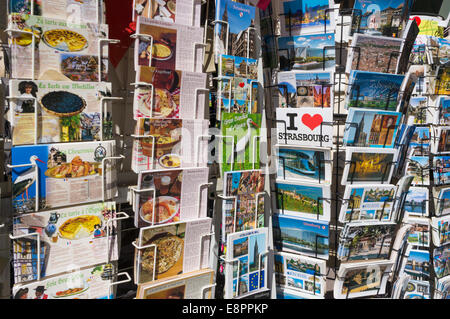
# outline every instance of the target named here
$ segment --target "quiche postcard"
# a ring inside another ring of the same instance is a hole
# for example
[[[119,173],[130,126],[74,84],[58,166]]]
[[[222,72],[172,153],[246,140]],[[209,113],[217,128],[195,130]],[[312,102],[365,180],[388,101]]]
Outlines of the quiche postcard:
[[[41,245],[47,246],[41,259],[41,278],[50,276],[70,270],[108,262],[108,255],[111,262],[118,259],[116,232],[116,222],[112,220],[116,214],[116,206],[114,201],[93,204],[21,215],[14,218],[13,235],[18,236],[38,232]],[[21,267],[24,261],[24,257],[21,253],[27,245],[24,241],[16,240],[13,248],[15,279],[17,284],[23,275],[28,276],[28,268]],[[30,249],[37,250],[36,236],[32,236],[31,241],[27,241]]]
[[[9,16],[9,27],[12,31],[10,40],[12,73],[13,78],[67,81],[99,82],[106,79],[108,60],[108,44],[99,40],[108,38],[108,25],[99,24],[75,24],[62,20],[24,14],[14,13]],[[102,79],[99,79],[99,66],[102,73]],[[33,41],[36,47],[33,51]],[[33,72],[33,61],[34,63],[34,75]]]
[[[45,209],[49,209],[103,200],[103,191],[106,199],[115,197],[117,192],[115,164],[117,160],[104,160],[105,164],[102,168],[102,160],[115,155],[115,141],[105,141],[103,142],[67,143],[57,144],[48,144],[12,147],[12,189],[13,209],[14,213],[27,213]]]
[[[101,140],[102,105],[101,98],[110,95],[111,89],[111,83],[98,83],[50,81],[10,80],[9,85],[10,89],[11,105],[8,115],[8,119],[13,129],[13,146],[40,143],[49,143],[72,142]],[[38,111],[37,124],[35,124],[36,118],[36,106]]]

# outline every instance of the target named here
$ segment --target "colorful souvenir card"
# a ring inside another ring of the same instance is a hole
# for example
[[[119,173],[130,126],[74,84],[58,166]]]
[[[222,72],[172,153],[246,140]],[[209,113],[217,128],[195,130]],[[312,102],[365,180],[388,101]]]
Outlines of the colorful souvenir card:
[[[396,162],[398,153],[395,149],[388,149],[380,148],[375,151],[367,148],[359,148],[347,147],[345,159],[346,163],[344,168],[341,185],[354,184],[359,184],[378,183],[385,184],[390,182],[395,162]]]
[[[450,299],[450,277],[446,275],[446,277],[436,280],[436,287],[434,297],[434,299]]]
[[[446,244],[450,243],[450,216],[445,216],[443,217],[433,217],[431,222],[432,228],[432,233],[433,243],[434,245],[439,247]]]
[[[431,81],[429,75],[428,77],[429,72],[429,68],[428,65],[413,65],[408,68],[408,73],[413,75],[416,79],[415,87],[414,88],[412,93],[418,95],[423,95],[429,93],[430,93],[432,81]]]
[[[325,299],[323,296],[306,293],[301,292],[297,290],[287,288],[277,287],[276,292],[276,299]]]
[[[404,28],[409,16],[413,1],[409,0],[355,0],[353,8],[351,31],[350,36],[355,32],[379,35],[399,37],[400,31]]]
[[[239,171],[225,172],[223,180],[224,180],[224,189],[223,187],[224,196],[234,196],[256,194],[264,192],[265,176],[262,170],[248,170],[246,171]]]
[[[258,76],[258,60],[238,56],[226,55],[219,55],[218,68],[218,77],[238,77],[245,78],[253,80],[257,80]]]
[[[407,216],[404,220],[406,224],[413,225],[409,230],[409,235],[407,240],[408,244],[415,246],[422,247],[430,247],[430,222],[428,218],[419,218]]]
[[[20,146],[12,148],[12,166],[28,165],[24,167],[17,167],[12,169],[12,189],[13,209],[14,213],[25,213],[44,209],[48,209],[97,201],[114,198],[117,194],[116,175],[117,160],[107,160],[115,154],[115,141],[106,141],[104,142],[95,142],[56,144],[48,144],[29,146]],[[38,200],[40,207],[35,207]],[[39,194],[37,199],[35,194]]]
[[[434,122],[434,124],[443,125],[450,125],[450,97],[444,96],[438,96],[436,100],[436,105],[434,106],[438,109],[435,113]]]
[[[279,107],[283,108],[290,107],[298,108],[303,107],[314,107],[329,108],[334,104],[333,73],[329,72],[290,71],[287,72],[279,72],[278,75],[279,101]]]
[[[438,67],[438,73],[434,81],[434,93],[436,95],[450,95],[450,66],[444,65]]]
[[[397,110],[397,105],[400,89],[405,76],[401,75],[382,73],[371,72],[352,70],[350,74],[349,82],[348,95],[345,105],[346,109],[354,107],[359,108],[377,109],[393,111]]]
[[[155,281],[156,280],[170,277],[203,269],[208,267],[209,262],[211,227],[211,218],[201,218],[193,221],[173,223],[169,225],[156,226],[152,226],[140,229],[139,237],[136,242],[137,246],[135,254],[135,284],[142,284]]]
[[[401,48],[404,40],[390,37],[377,36],[358,33],[354,35],[351,45],[351,47],[346,66],[346,73],[350,73],[351,70],[356,70],[374,72],[378,72],[396,74],[396,71]]]
[[[103,12],[103,5],[102,1],[88,0],[89,1],[66,0],[53,1],[51,0],[38,0],[34,1],[28,0],[8,0],[8,14],[14,13],[31,14],[48,18],[52,18],[83,22],[84,23],[99,23],[99,13]],[[31,3],[34,4],[32,9]]]
[[[216,9],[214,31],[215,38],[214,45],[214,51],[217,58],[219,54],[224,54],[249,58],[257,58],[257,50],[255,45],[256,31],[254,23],[255,19],[255,7],[229,0],[216,0]]]
[[[432,139],[430,129],[429,127],[415,127],[415,129],[411,139],[407,146],[409,146],[408,151],[409,156],[429,156],[431,149],[431,141]]]
[[[278,51],[280,66],[280,70],[289,71],[291,70],[316,71],[334,70],[335,66],[335,56],[336,52],[335,47],[335,37],[334,33],[325,33],[319,34],[283,37],[278,38]]]
[[[404,299],[404,296],[408,287],[409,279],[410,281],[411,277],[403,274],[398,277],[398,279],[394,282],[392,290],[392,294],[391,299]]]
[[[207,187],[208,179],[208,168],[188,168],[181,170],[176,169],[172,170],[158,170],[143,172],[140,173],[138,179],[138,190],[135,195],[134,207],[135,217],[135,227],[142,227],[163,224],[206,217],[206,201],[208,193]]]
[[[204,47],[197,45],[203,43],[203,28],[173,24],[168,22],[158,21],[140,16],[137,18],[137,25],[136,34],[143,35],[138,37],[135,44],[135,69],[138,70],[138,66],[149,66],[167,70],[175,70],[193,72],[202,72],[203,56]]]
[[[367,260],[388,259],[395,236],[395,231],[396,223],[376,222],[367,222],[363,223],[347,223],[340,236],[339,245],[337,255],[340,260],[346,262],[358,262]]]
[[[429,156],[410,156],[406,165],[406,174],[414,176],[413,185],[422,186],[426,186],[430,184],[430,175]]]
[[[429,203],[429,193],[427,188],[423,187],[410,187],[407,195],[405,199],[403,208],[408,215],[414,216],[425,217],[429,216],[429,209],[428,211]]]
[[[427,250],[419,250],[411,249],[407,258],[404,268],[402,269],[403,273],[407,274],[414,280],[421,280],[426,281],[430,279],[431,264],[430,259],[430,252]]]
[[[369,261],[371,262],[351,263],[342,263],[339,269],[338,278],[335,282],[334,287],[334,299],[348,299],[362,297],[366,297],[385,294],[386,289],[386,285],[392,269],[393,263],[389,261]]]
[[[260,160],[259,155],[261,136],[260,136],[262,120],[262,114],[257,114],[222,113],[222,133],[223,137],[221,142],[222,148],[221,156],[222,162],[222,168],[223,172],[230,171],[255,169],[259,169],[260,165]]]
[[[334,11],[332,10],[334,3],[332,0],[306,0],[301,2],[292,0],[279,0],[279,8],[281,28],[280,31],[282,36],[300,35],[330,31],[334,30],[335,24]]]
[[[102,97],[111,95],[111,83],[93,83],[50,81],[28,81],[10,80],[9,85],[9,94],[11,98],[11,110],[9,114],[9,120],[13,128],[13,145],[34,144],[36,135],[36,143],[53,143],[101,140],[102,136],[102,110],[104,106],[101,101]],[[36,117],[35,105],[37,105],[37,111],[38,117],[35,123]]]
[[[450,213],[450,188],[441,188],[438,193],[438,196],[434,199],[437,199],[436,204],[435,216],[440,216],[449,215]]]
[[[351,108],[348,113],[344,135],[343,143],[348,146],[369,147],[394,148],[396,137],[402,116],[402,114],[398,112],[380,111]]]
[[[317,258],[328,260],[329,254],[329,225],[327,222],[304,219],[297,217],[281,214],[275,214],[273,217],[273,228],[274,244],[278,251],[297,253]]]
[[[330,186],[317,186],[314,184],[308,184],[304,183],[300,184],[285,181],[281,180],[277,180],[275,186],[277,197],[276,205],[278,214],[283,214],[305,218],[316,220],[330,221],[331,191]]]
[[[142,118],[137,121],[135,132],[136,136],[133,144],[132,165],[132,169],[137,173],[154,169],[168,169],[185,168],[199,166],[206,166],[207,161],[206,156],[207,141],[200,138],[207,134],[208,126],[208,120],[156,119],[146,119]]]
[[[412,97],[409,102],[408,109],[408,116],[413,116],[414,118],[414,124],[426,124],[431,123],[430,121],[432,117],[431,116],[429,106],[429,101],[427,97],[421,96],[417,96],[419,97]]]
[[[404,299],[430,299],[430,285],[429,281],[411,280],[410,280],[407,287],[406,291],[404,295]]]
[[[116,221],[108,221],[116,217],[114,201],[55,210],[21,215],[14,218],[13,236],[19,236],[29,234],[29,240],[13,240],[14,272],[15,283],[37,279],[37,269],[23,266],[29,261],[22,259],[24,251],[37,251],[37,240],[36,235],[30,235],[37,232],[39,236],[40,245],[44,245],[48,247],[45,251],[41,264],[41,278],[50,276],[77,268],[84,267],[117,260],[118,254],[116,232]]]
[[[212,299],[214,294],[212,288],[208,289],[208,287],[212,287],[214,282],[214,270],[206,269],[173,277],[172,279],[164,279],[145,284],[138,285],[136,299]]]
[[[333,143],[333,116],[331,108],[314,108],[307,107],[303,108],[277,108],[276,112],[277,124],[277,144],[292,145],[312,147],[332,147]]]
[[[433,150],[432,150],[434,154],[446,154],[450,153],[450,126],[440,126],[434,128],[433,133],[434,133]]]
[[[329,149],[321,148],[312,148],[293,146],[277,145],[275,150],[277,158],[276,164],[277,174],[277,179],[280,179],[290,181],[312,182],[321,184],[324,183],[331,183],[331,173],[332,169],[331,152]]]
[[[392,216],[395,197],[395,194],[397,187],[393,185],[346,185],[344,196],[339,217],[339,221],[343,223],[350,222],[374,220],[383,221],[391,221],[394,216]]]
[[[435,248],[433,251],[433,261],[434,271],[436,275],[438,278],[442,278],[447,276],[450,275],[450,245],[447,244],[440,247]]]
[[[260,229],[244,231],[228,235],[226,253],[225,280],[225,292],[224,299],[241,298],[259,292],[267,287],[267,271],[268,259],[267,255],[268,243],[268,228],[260,228]]]
[[[69,81],[98,82],[106,79],[108,64],[108,48],[107,43],[100,40],[108,38],[108,25],[71,23],[61,20],[23,14],[14,14],[9,16],[9,29],[27,32],[33,32],[33,35],[25,33],[12,32],[10,40],[11,46],[12,78],[33,79],[33,63],[34,65],[34,78],[61,81]],[[35,50],[32,49],[33,37],[35,45]],[[101,71],[101,79],[99,79],[99,67]],[[36,54],[33,60],[33,50]]]
[[[315,295],[324,297],[326,289],[326,262],[322,260],[307,257],[295,254],[278,252],[274,254],[275,272],[275,277],[277,279],[277,287],[288,288],[302,293]]]
[[[114,299],[111,287],[111,282],[110,277],[112,274],[110,269],[111,265],[98,265],[98,266],[81,269],[74,272],[61,274],[50,278],[24,285],[14,285],[13,292],[14,299],[100,299]]]
[[[193,0],[195,1],[187,0],[133,0],[133,16],[132,14],[133,21],[137,20],[138,15],[139,16],[152,19],[156,21],[161,21],[183,25],[200,27],[201,1]]]
[[[203,119],[205,110],[205,93],[198,90],[205,90],[206,84],[206,74],[202,73],[159,69],[153,67],[143,66],[139,66],[136,76],[136,81],[142,84],[135,89],[134,102],[134,119],[142,118],[168,118],[173,119],[177,118],[186,119]]]
[[[450,156],[435,156],[433,159],[433,169],[434,185],[443,185],[450,184]]]

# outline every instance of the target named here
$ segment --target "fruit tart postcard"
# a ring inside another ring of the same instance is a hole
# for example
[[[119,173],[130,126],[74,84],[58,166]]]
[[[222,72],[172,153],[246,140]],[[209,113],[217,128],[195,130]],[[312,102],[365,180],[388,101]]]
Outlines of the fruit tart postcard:
[[[19,145],[34,144],[36,135],[36,143],[55,143],[102,140],[102,98],[111,94],[111,83],[98,83],[51,81],[11,80],[9,84],[11,101],[11,105],[8,118],[13,128],[13,145]],[[38,109],[37,130],[35,129],[36,105]]]
[[[206,156],[207,141],[201,137],[207,135],[208,125],[208,120],[156,119],[150,119],[140,118],[137,122],[135,130],[136,136],[133,143],[132,164],[132,169],[137,173],[154,169],[170,169],[200,166],[206,166],[207,161]]]
[[[140,16],[137,20],[137,27],[136,34],[141,34],[142,36],[137,38],[135,46],[135,69],[137,70],[139,66],[151,66],[156,68],[194,72],[202,72],[203,58],[203,52],[204,48],[198,44],[203,43],[203,28],[180,25],[176,25],[172,23],[154,20]]]
[[[197,119],[203,119],[205,111],[205,91],[199,92],[200,89],[205,90],[206,84],[206,74],[182,71],[168,70],[145,66],[139,66],[136,75],[136,79],[137,83],[143,83],[135,89],[133,108],[135,121],[140,118]]]
[[[200,27],[200,22],[201,6],[202,4],[200,0],[133,0],[133,16],[132,14],[133,21],[136,21],[138,16],[140,16],[152,19],[156,21],[162,21],[170,23]]]
[[[32,41],[34,37],[35,48],[34,65],[34,78],[44,80],[95,82],[105,81],[108,68],[108,45],[100,40],[108,38],[108,25],[99,24],[75,24],[62,20],[22,14],[11,14],[9,18],[9,28],[13,30],[24,31],[29,33],[11,32],[10,40],[11,48],[11,54],[12,78],[33,79],[33,54]],[[101,79],[98,77],[101,72]]]
[[[136,198],[134,207],[135,215],[135,227],[141,227],[164,224],[180,221],[206,217],[206,201],[208,194],[207,188],[208,178],[208,168],[187,168],[182,170],[177,169],[171,170],[158,170],[147,172],[140,172],[138,179],[138,188],[140,191],[136,193]]]
[[[90,266],[117,260],[118,256],[116,222],[112,220],[116,215],[115,202],[105,202],[36,213],[31,213],[18,216],[14,218],[13,235],[18,236],[35,233],[39,233],[40,244],[47,246],[41,267],[41,278],[50,276],[77,268]],[[13,240],[14,276],[16,283],[35,277],[38,273],[36,268],[24,267],[26,264],[21,256],[27,251],[37,251],[36,235],[31,235],[28,240]]]
[[[267,255],[268,243],[268,228],[262,228],[251,230],[234,233],[228,235],[226,253],[227,262],[225,266],[225,291],[224,298],[228,299],[239,298],[251,295],[267,287],[267,275],[268,259]]]
[[[117,160],[108,160],[107,158],[115,155],[115,141],[106,141],[102,142],[94,142],[55,144],[48,144],[28,146],[17,146],[12,149],[12,165],[28,165],[23,167],[12,168],[12,189],[13,211],[17,213],[23,213],[91,202],[114,198],[117,194],[116,175]],[[35,207],[37,201],[39,206]]]
[[[69,299],[113,299],[114,295],[110,287],[112,283],[110,279],[112,274],[111,264],[104,264],[77,270],[74,272],[61,274],[36,282],[24,285],[14,285],[13,292],[14,299],[58,299],[62,300]]]
[[[299,255],[281,252],[277,252],[274,256],[275,270],[275,276],[278,287],[283,287],[304,293],[323,297],[325,295],[326,287],[326,261]]]
[[[174,223],[170,225],[152,226],[140,229],[139,237],[136,243],[141,249],[136,248],[135,257],[135,284],[141,284],[151,282],[155,280],[166,278],[203,269],[209,266],[210,241],[211,229],[211,218],[203,218],[192,221]]]

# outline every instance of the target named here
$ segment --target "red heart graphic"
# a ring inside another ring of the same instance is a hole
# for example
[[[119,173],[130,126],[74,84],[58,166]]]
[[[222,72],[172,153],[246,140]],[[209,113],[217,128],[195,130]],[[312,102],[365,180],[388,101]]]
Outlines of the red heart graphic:
[[[319,126],[323,121],[323,119],[321,115],[319,114],[312,116],[308,114],[304,114],[302,118],[302,122],[309,128],[312,130],[313,130]]]
[[[238,84],[240,85],[239,86],[242,88],[246,85],[244,84],[246,83],[242,82]]]

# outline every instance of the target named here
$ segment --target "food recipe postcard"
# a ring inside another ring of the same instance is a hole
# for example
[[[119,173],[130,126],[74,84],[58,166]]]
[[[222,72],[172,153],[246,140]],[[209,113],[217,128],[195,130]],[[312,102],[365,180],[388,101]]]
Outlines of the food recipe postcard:
[[[48,144],[28,146],[20,146],[12,148],[12,166],[27,165],[23,167],[16,167],[12,169],[12,189],[13,209],[14,213],[23,213],[78,204],[102,200],[104,194],[106,199],[115,197],[117,192],[115,160],[103,160],[114,155],[115,149],[115,141],[105,141],[103,142],[93,142],[62,144]],[[38,200],[40,207],[35,207]],[[104,167],[101,166],[104,161]]]

